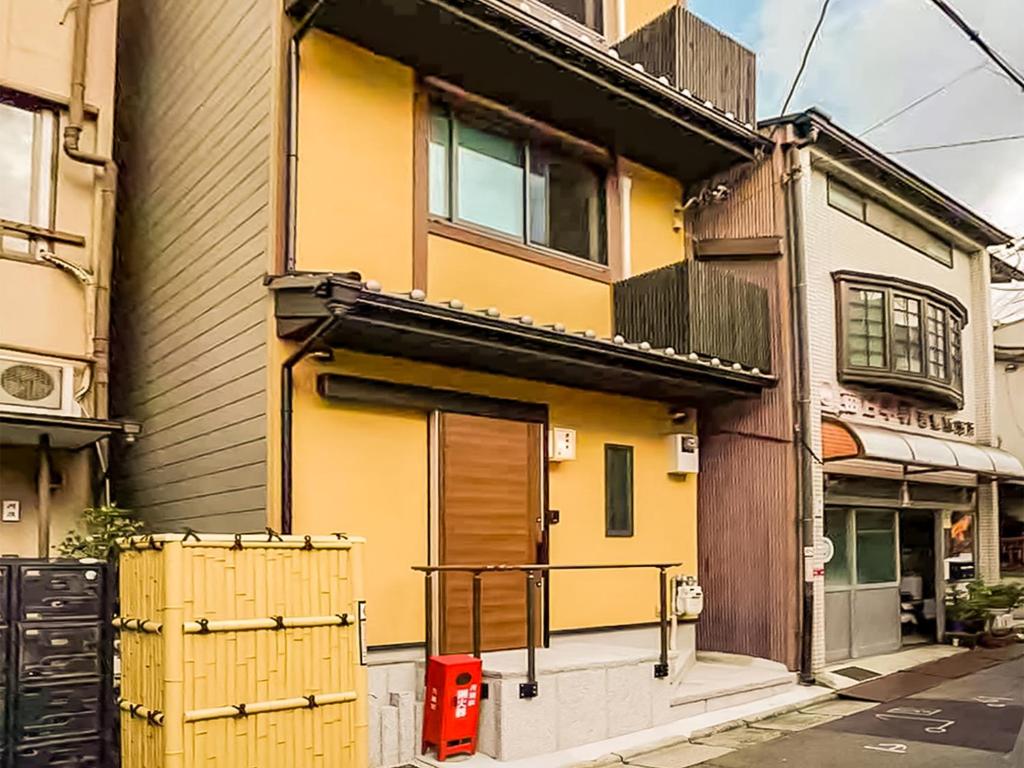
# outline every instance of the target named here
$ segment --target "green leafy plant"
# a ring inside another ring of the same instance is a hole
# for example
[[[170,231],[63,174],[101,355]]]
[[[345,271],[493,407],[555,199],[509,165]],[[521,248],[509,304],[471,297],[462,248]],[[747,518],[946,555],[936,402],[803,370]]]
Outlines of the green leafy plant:
[[[975,579],[965,585],[953,585],[946,592],[946,615],[948,620],[960,623],[974,631],[990,632],[996,614],[1012,610],[1024,604],[1024,585],[1011,582],[1001,582],[989,585],[981,579]]]
[[[82,528],[70,530],[58,547],[59,552],[63,557],[80,558],[94,558],[104,560],[110,559],[116,551],[116,540],[144,533],[145,526],[131,510],[119,508],[115,503],[96,507],[87,508],[82,514]]]
[[[1024,584],[1017,582],[1000,582],[989,587],[989,607],[994,610],[1013,610],[1024,605]]]

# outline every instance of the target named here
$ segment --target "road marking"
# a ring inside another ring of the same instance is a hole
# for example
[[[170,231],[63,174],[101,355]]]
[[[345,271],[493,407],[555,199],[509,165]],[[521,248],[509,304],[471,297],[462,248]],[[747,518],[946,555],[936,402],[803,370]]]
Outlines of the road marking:
[[[980,703],[982,703],[991,708],[1003,708],[1007,706],[1006,702],[1012,702],[1013,698],[999,697],[977,696],[973,699]]]
[[[876,746],[865,745],[864,748],[870,750],[899,754],[905,754],[908,748],[906,744],[900,743],[880,743]]]
[[[897,714],[878,714],[874,716],[880,720],[886,721],[891,720],[904,720],[937,723],[937,725],[928,726],[924,730],[929,733],[942,734],[946,733],[949,727],[955,724],[956,720],[945,720],[937,718]]]

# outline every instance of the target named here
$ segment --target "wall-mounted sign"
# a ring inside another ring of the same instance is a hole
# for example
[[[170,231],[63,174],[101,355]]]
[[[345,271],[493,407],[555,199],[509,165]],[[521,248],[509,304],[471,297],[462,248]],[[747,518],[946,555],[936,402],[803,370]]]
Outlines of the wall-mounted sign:
[[[2,501],[2,522],[20,522],[20,501],[16,500],[5,500]]]
[[[942,433],[968,438],[975,437],[975,422],[957,419],[945,413],[920,408],[894,396],[882,394],[868,398],[845,390],[835,391],[831,385],[823,385],[821,392],[821,406],[824,413],[834,416],[852,416],[899,428],[909,428],[934,433]]]

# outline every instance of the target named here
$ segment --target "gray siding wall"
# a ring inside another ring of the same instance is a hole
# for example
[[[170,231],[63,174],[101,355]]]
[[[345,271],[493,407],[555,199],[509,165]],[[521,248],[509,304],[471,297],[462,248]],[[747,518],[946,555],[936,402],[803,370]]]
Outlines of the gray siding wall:
[[[272,102],[273,0],[213,3],[202,0],[121,0],[118,75],[118,159],[122,168],[117,263],[114,292],[114,404],[117,414],[143,422],[142,438],[116,455],[115,488],[120,505],[138,510],[153,528],[235,532],[262,529],[265,523],[266,461],[267,292],[261,281],[268,265]]]

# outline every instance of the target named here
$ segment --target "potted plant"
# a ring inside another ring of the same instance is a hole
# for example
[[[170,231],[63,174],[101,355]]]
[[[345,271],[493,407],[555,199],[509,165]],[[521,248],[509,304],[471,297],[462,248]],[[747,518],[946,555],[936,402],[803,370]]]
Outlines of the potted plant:
[[[974,581],[965,586],[953,585],[947,590],[946,599],[946,617],[949,631],[956,633],[977,633],[984,630],[987,614],[987,603],[982,591]]]

